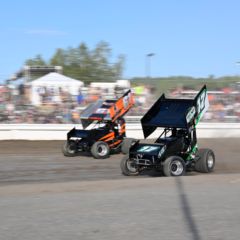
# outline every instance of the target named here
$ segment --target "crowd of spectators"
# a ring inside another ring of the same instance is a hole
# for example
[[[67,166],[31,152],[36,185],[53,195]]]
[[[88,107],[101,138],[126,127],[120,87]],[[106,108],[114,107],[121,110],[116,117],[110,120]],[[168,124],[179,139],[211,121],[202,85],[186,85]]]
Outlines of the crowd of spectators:
[[[240,122],[240,86],[236,85],[233,89],[233,87],[228,87],[220,89],[217,89],[213,91],[208,91],[209,108],[208,110],[203,117],[203,121],[208,122]],[[169,95],[172,97],[181,97],[179,98],[192,97],[194,96],[198,93],[195,91],[190,89],[186,89],[178,88],[171,91]]]
[[[123,93],[123,89],[115,89],[111,91],[108,89],[103,90],[99,88],[87,88],[79,89],[78,94],[73,96],[63,89],[59,89],[59,96],[52,96],[52,92],[45,89],[40,93],[42,99],[41,104],[36,106],[31,103],[31,89],[27,86],[21,85],[11,85],[0,85],[0,123],[10,123],[14,124],[23,123],[37,123],[41,124],[48,123],[80,123],[80,119],[81,111],[89,104],[99,99],[104,99],[115,98],[119,96]],[[203,121],[212,122],[217,122],[221,121],[230,122],[240,122],[240,97],[239,90],[230,88],[225,88],[214,91],[210,91],[208,96],[209,98],[210,106],[209,110],[205,115]],[[132,88],[135,95],[135,105],[128,114],[128,116],[142,116],[154,102],[159,97],[155,95],[154,87],[139,85]],[[193,90],[179,89],[174,89],[167,95],[171,97],[188,97],[197,93]]]

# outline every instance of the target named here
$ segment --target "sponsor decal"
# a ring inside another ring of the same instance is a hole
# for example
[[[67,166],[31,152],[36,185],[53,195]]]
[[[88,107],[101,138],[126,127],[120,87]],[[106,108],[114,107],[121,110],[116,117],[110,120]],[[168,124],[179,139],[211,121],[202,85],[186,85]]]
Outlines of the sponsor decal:
[[[138,152],[148,152],[146,153],[154,151],[159,149],[159,146],[144,146],[140,148],[139,147]]]
[[[130,102],[131,94],[130,92],[129,94],[123,97],[123,103],[124,109],[128,108]]]
[[[159,152],[158,157],[159,158],[163,155],[166,149],[166,145],[164,145]]]
[[[198,115],[196,121],[196,126],[204,114],[208,109],[209,108],[209,104],[208,97],[206,89],[205,91],[203,91],[197,100],[197,111]]]
[[[208,104],[207,91],[203,91],[202,93],[197,100],[197,109],[198,113],[200,113],[207,108],[208,108],[209,102]]]
[[[107,114],[108,113],[108,109],[104,108],[98,108],[95,113],[102,114]]]
[[[187,114],[186,117],[187,123],[189,123],[193,118],[196,112],[196,110],[194,106],[191,108],[190,109]]]

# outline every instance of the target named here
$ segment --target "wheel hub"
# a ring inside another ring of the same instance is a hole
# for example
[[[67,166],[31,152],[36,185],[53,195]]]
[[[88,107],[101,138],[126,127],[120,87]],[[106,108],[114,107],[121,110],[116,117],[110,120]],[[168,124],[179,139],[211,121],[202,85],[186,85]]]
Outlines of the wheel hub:
[[[101,156],[105,156],[107,153],[107,147],[104,145],[100,145],[98,148],[98,154]]]
[[[207,165],[210,170],[212,168],[214,164],[214,160],[212,155],[209,155],[207,161]]]
[[[73,153],[75,152],[75,144],[73,143],[69,143],[68,148],[68,152]]]
[[[184,168],[183,167],[182,163],[180,161],[176,160],[172,162],[171,166],[171,170],[172,174],[177,176],[182,174]]]
[[[130,172],[137,172],[137,169],[134,164],[132,160],[128,160],[126,163],[127,167]]]

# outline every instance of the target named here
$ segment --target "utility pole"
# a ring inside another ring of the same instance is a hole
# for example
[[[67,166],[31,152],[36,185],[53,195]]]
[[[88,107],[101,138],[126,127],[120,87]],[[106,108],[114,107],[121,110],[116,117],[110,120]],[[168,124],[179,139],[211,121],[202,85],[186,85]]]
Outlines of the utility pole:
[[[150,80],[151,76],[151,58],[156,54],[154,53],[150,53],[146,54],[146,67],[145,65],[146,69],[145,68],[146,71],[146,79],[149,80]]]

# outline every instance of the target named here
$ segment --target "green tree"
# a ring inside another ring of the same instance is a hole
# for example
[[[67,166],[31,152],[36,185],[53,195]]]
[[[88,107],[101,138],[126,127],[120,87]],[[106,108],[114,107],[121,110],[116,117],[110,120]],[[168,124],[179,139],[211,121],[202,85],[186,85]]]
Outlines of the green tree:
[[[34,66],[46,66],[47,64],[44,60],[40,54],[36,55],[33,59],[29,59],[25,61],[25,65]]]
[[[91,72],[92,78],[96,79],[98,81],[108,81],[112,79],[109,79],[109,77],[110,73],[108,63],[108,59],[111,55],[111,51],[107,43],[102,41],[103,42],[98,43],[95,49],[92,51],[91,56],[92,65],[91,68]]]
[[[83,81],[87,83],[94,81],[113,81],[119,79],[122,75],[124,69],[124,65],[125,59],[123,55],[119,55],[114,63],[112,59],[112,50],[107,42],[102,41],[97,44],[95,48],[91,50],[85,43],[81,43],[77,48],[70,47],[65,50],[60,48],[58,48],[50,59],[48,64],[42,59],[41,55],[37,55],[35,58],[27,60],[25,64],[32,66],[48,66],[46,65],[63,66],[63,74]]]
[[[122,74],[124,69],[125,60],[125,56],[124,55],[120,55],[118,56],[118,60],[113,66],[113,70],[115,77],[115,79],[120,79],[122,78]]]
[[[55,66],[64,66],[65,64],[65,51],[63,49],[59,48],[58,48],[51,59],[50,60],[50,65]]]

